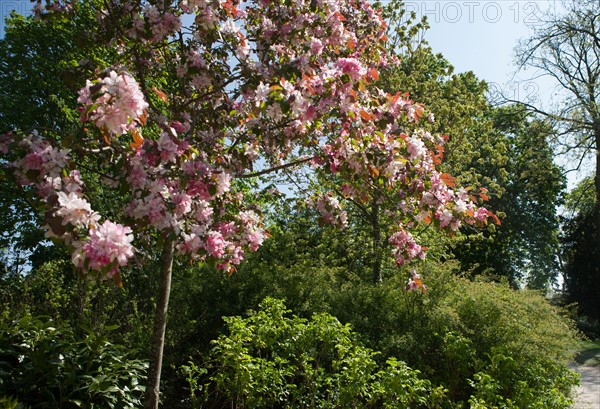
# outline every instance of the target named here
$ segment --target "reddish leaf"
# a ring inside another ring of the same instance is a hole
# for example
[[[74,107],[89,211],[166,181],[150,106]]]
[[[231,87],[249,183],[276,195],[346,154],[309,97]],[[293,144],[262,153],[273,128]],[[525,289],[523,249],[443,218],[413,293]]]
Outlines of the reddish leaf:
[[[167,94],[155,87],[152,87],[153,92],[160,98],[163,102],[168,103],[168,99]]]
[[[370,70],[369,73],[372,79],[376,81],[379,80],[379,74],[377,69],[374,68]]]
[[[376,117],[370,113],[365,110],[361,110],[360,113],[361,118],[366,121],[370,121],[375,119]]]
[[[131,142],[130,143],[130,147],[134,150],[135,150],[139,149],[142,145],[144,141],[144,140],[140,133],[135,129],[132,130],[133,141]]]
[[[445,173],[441,173],[440,176],[440,178],[444,181],[446,185],[450,187],[454,187],[455,185],[455,179],[454,177],[450,175]]]

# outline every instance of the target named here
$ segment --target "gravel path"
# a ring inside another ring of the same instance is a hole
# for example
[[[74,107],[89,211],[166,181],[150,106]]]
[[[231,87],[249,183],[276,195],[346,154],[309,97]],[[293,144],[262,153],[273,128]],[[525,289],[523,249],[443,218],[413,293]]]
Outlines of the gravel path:
[[[573,405],[573,409],[600,409],[600,367],[596,366],[589,366],[583,365],[581,366],[573,366],[571,369],[580,373],[581,375],[580,381],[581,385],[577,388],[575,404]]]

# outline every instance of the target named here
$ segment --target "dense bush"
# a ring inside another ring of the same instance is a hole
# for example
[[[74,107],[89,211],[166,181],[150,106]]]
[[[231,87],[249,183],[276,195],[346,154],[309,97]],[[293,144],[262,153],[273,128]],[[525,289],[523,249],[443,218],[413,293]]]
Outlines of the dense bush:
[[[453,276],[449,270],[431,265],[426,278],[431,287],[427,294],[407,293],[398,282],[391,281],[377,287],[363,287],[338,296],[343,302],[333,308],[333,313],[344,322],[350,322],[357,331],[368,336],[368,346],[382,351],[384,357],[393,356],[403,360],[412,367],[420,370],[433,382],[447,388],[449,397],[455,404],[473,399],[485,400],[491,407],[500,405],[501,400],[509,407],[522,407],[565,408],[569,406],[570,389],[578,380],[565,366],[570,362],[577,339],[574,324],[537,292],[512,290],[508,285],[485,282],[474,282]],[[492,390],[496,400],[490,398]]]
[[[77,340],[68,328],[54,328],[51,319],[25,317],[0,330],[0,398],[8,406],[11,402],[38,408],[127,408],[140,407],[144,389],[145,375],[147,364],[141,361],[130,358],[123,348],[91,333],[82,340]]]
[[[232,317],[226,318],[229,333],[215,340],[207,369],[200,369],[193,363],[184,368],[191,386],[192,400],[197,406],[201,403],[209,407],[252,408],[307,408],[436,407],[444,395],[443,388],[433,388],[430,382],[419,377],[419,372],[392,358],[380,367],[374,358],[376,353],[360,344],[349,327],[328,314],[316,314],[309,320],[290,315],[281,301],[268,298],[261,304],[259,311],[248,318]],[[200,388],[202,377],[209,381]]]
[[[541,293],[525,290],[515,291],[506,284],[471,281],[457,277],[456,263],[429,262],[421,267],[429,288],[426,294],[405,291],[403,276],[391,278],[378,285],[366,283],[339,267],[331,268],[316,266],[321,260],[302,260],[303,274],[300,265],[280,266],[269,270],[250,269],[248,264],[233,277],[197,286],[192,296],[207,305],[199,314],[205,322],[211,322],[213,334],[221,329],[217,315],[240,315],[245,309],[255,309],[261,297],[272,296],[285,299],[286,305],[301,317],[308,318],[314,313],[327,312],[344,324],[349,323],[362,344],[381,353],[372,358],[382,366],[390,357],[403,361],[410,367],[418,370],[435,385],[443,386],[452,405],[467,405],[470,399],[473,405],[505,406],[564,408],[568,406],[571,388],[577,380],[566,368],[578,336],[571,321],[548,302]],[[222,307],[224,298],[230,300],[235,296],[236,311]],[[192,354],[198,353],[201,348],[196,344]],[[211,314],[209,305],[217,306]]]

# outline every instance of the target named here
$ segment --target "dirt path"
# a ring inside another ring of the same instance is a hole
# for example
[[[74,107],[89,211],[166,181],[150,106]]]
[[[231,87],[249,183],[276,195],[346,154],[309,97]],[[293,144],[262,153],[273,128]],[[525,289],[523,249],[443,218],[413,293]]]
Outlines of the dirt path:
[[[600,409],[600,367],[596,366],[578,365],[573,365],[572,370],[579,372],[581,376],[580,380],[581,384],[575,392],[576,396],[575,404],[573,405],[573,409]]]

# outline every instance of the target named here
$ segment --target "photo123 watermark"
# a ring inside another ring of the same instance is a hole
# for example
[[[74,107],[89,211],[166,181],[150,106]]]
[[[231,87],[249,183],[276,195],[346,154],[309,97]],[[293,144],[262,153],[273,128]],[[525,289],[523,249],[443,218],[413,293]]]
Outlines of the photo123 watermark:
[[[4,35],[6,24],[5,19],[9,17],[13,11],[19,14],[26,16],[31,15],[34,4],[33,2],[28,0],[20,1],[0,0],[0,37],[3,37]]]
[[[555,10],[557,0],[540,0],[536,1],[516,0],[503,0],[491,1],[481,0],[477,1],[427,0],[408,0],[403,3],[408,14],[413,13],[419,18],[426,17],[431,24],[450,23],[450,24],[479,23],[483,22],[494,24],[506,23],[533,25],[542,24],[544,16],[548,10]]]
[[[542,98],[542,90],[540,86],[537,82],[529,80],[530,81],[516,81],[502,84],[495,82],[488,82],[488,92],[487,94],[490,101],[494,103],[505,103],[511,101],[518,101],[526,103],[532,103],[538,101]]]

